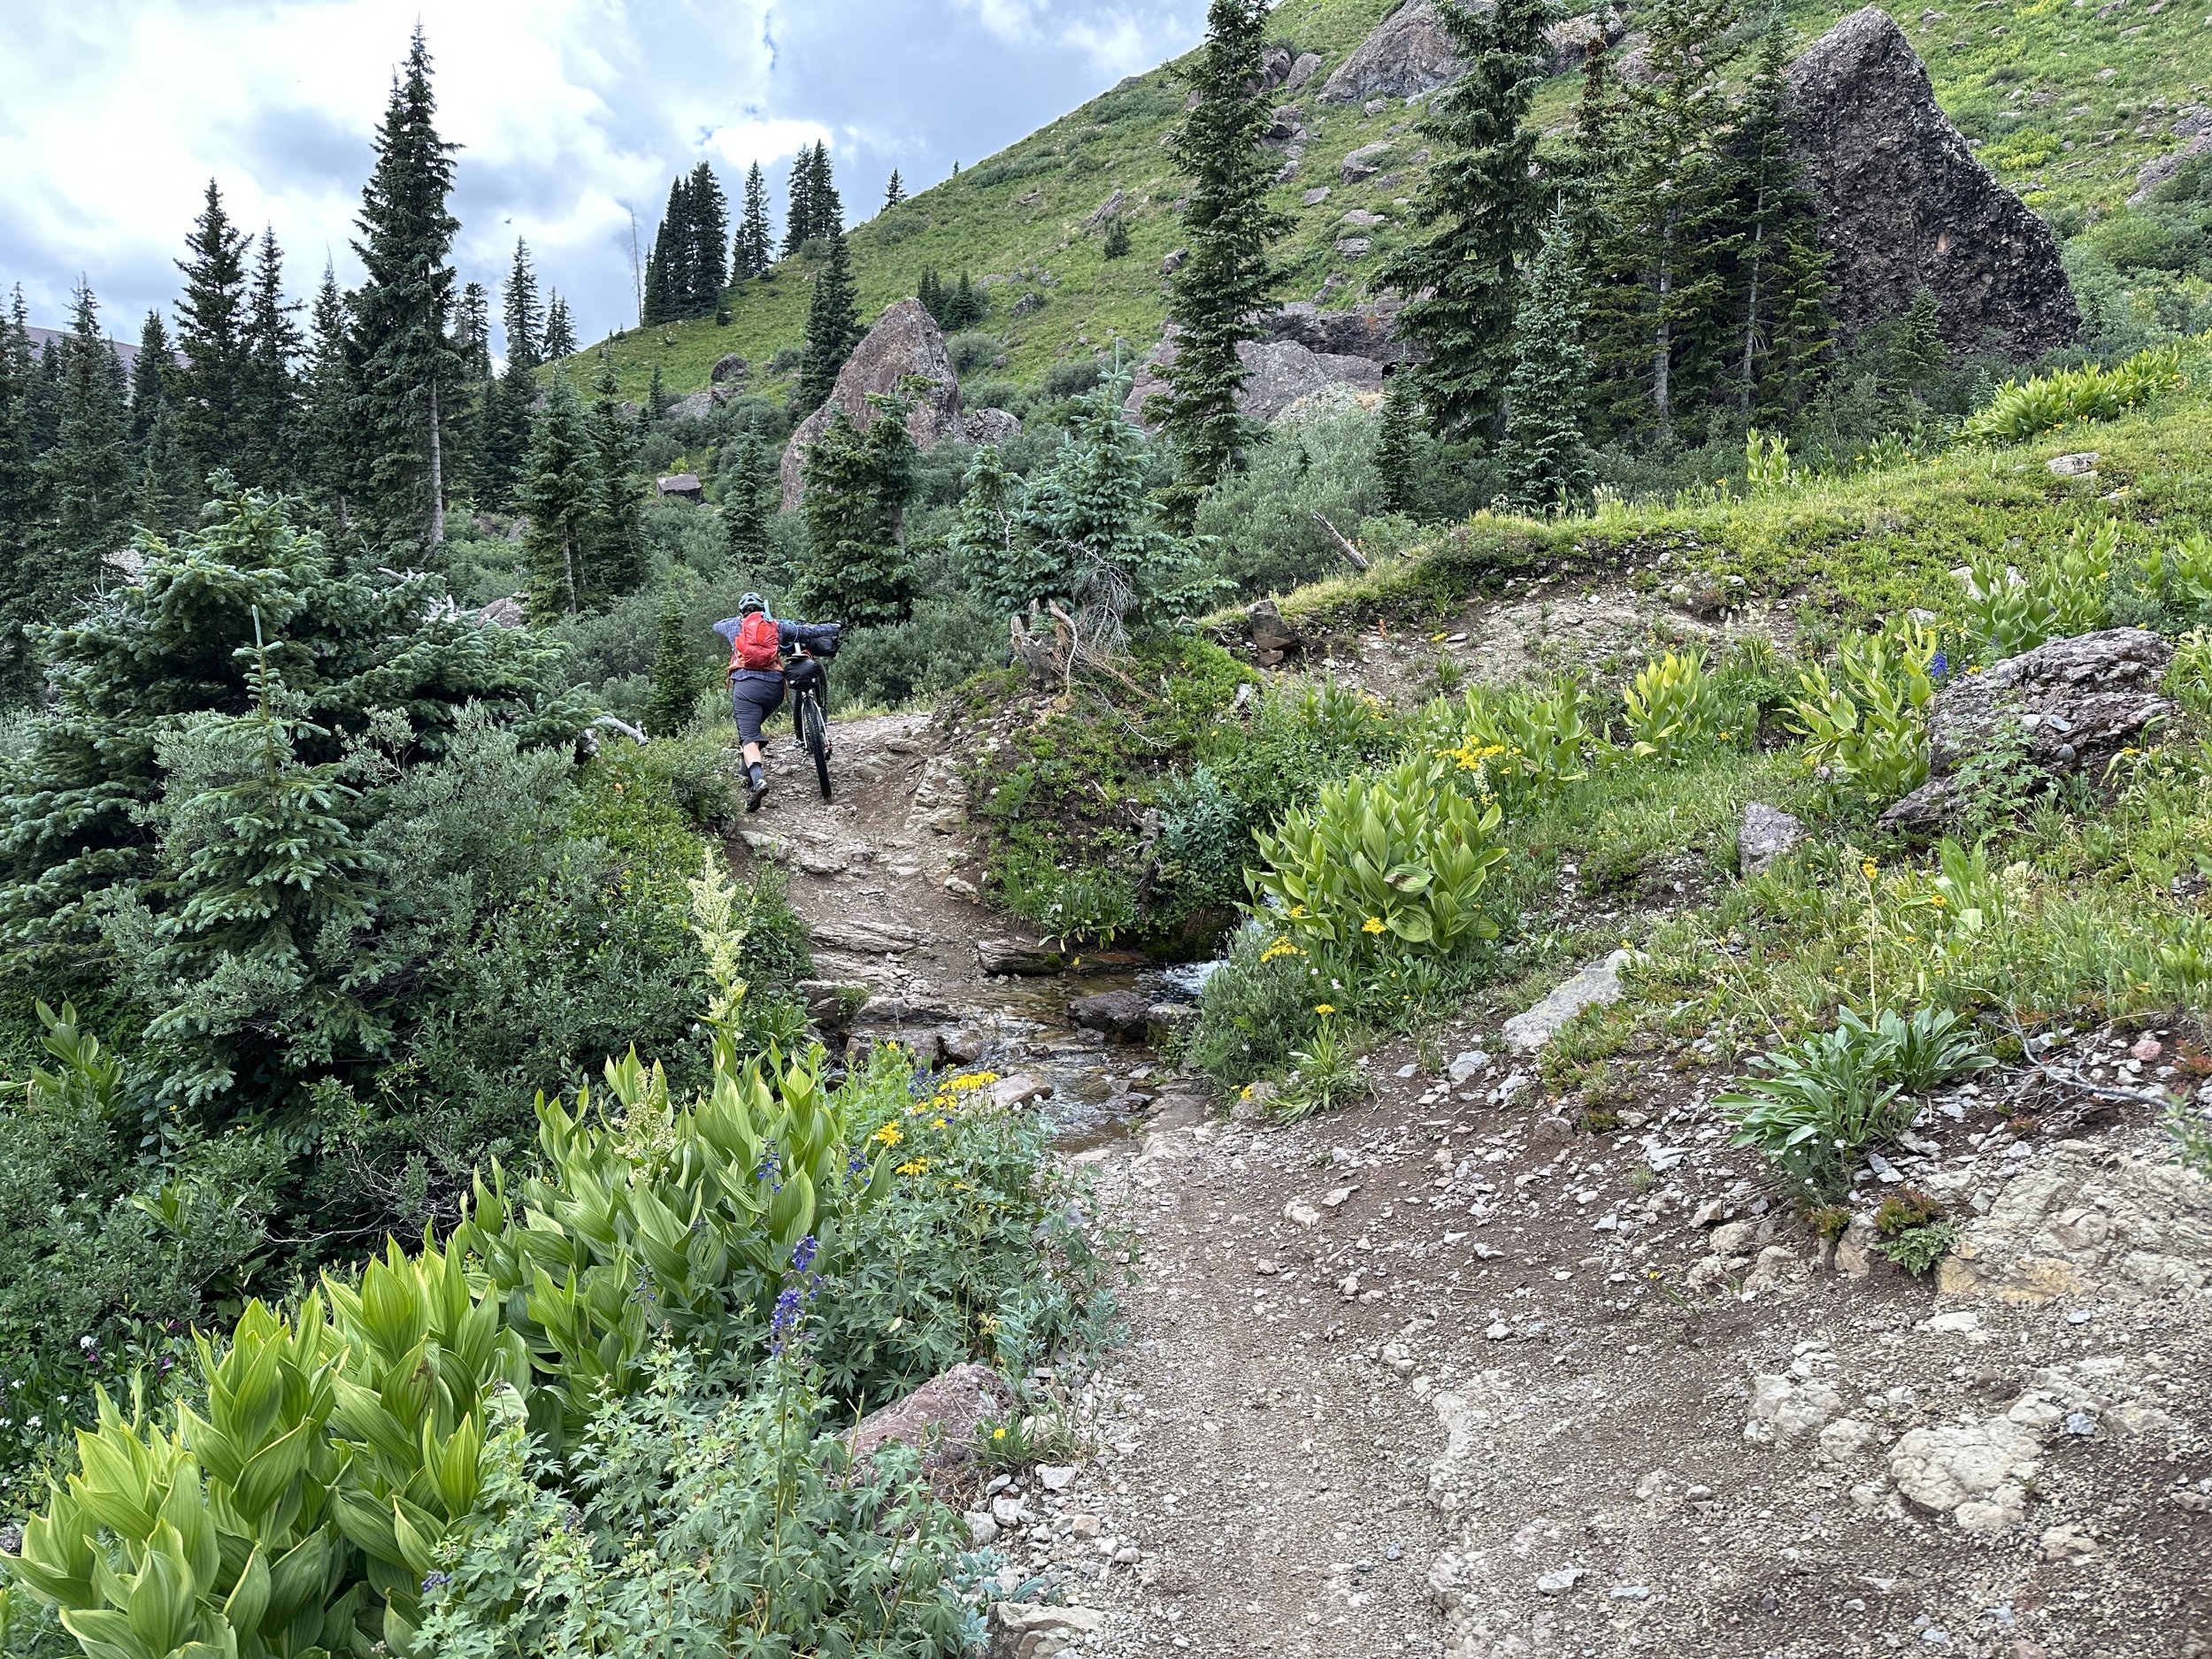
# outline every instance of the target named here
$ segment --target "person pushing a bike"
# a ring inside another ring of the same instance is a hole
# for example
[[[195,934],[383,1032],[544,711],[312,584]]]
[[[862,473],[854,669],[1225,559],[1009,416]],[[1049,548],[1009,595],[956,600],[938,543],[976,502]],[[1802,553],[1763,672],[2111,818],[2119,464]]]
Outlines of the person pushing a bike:
[[[741,596],[739,616],[714,623],[714,631],[731,642],[728,684],[749,779],[748,811],[757,810],[767,791],[762,750],[762,724],[783,705],[788,676],[806,675],[826,701],[826,685],[819,659],[835,653],[841,624],[802,624],[773,618],[759,594],[749,591]],[[810,651],[786,667],[785,651],[794,646]]]

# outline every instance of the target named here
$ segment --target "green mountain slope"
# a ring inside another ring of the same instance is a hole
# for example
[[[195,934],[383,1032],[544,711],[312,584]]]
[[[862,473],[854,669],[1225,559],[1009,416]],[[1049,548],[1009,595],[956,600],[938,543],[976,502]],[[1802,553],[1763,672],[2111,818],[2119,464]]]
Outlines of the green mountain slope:
[[[989,279],[990,329],[1006,342],[1006,373],[1027,380],[1053,361],[1125,341],[1140,354],[1157,338],[1165,311],[1160,260],[1181,242],[1173,207],[1180,187],[1162,143],[1181,112],[1183,95],[1166,65],[1124,83],[1016,144],[855,228],[850,238],[864,320],[914,290],[925,268]],[[1928,65],[1939,100],[2000,179],[2068,233],[2123,206],[2144,164],[2179,146],[2171,131],[2177,111],[2212,101],[2212,23],[2202,9],[2151,0],[2114,0],[2093,11],[2083,0],[1986,1],[1896,14]],[[1277,40],[1324,58],[1322,73],[1284,102],[1300,104],[1311,137],[1296,173],[1277,192],[1296,225],[1282,250],[1285,298],[1313,298],[1333,273],[1344,275],[1340,300],[1356,297],[1396,238],[1421,148],[1413,111],[1396,102],[1377,116],[1318,101],[1319,85],[1390,8],[1386,0],[1287,0],[1277,10]],[[670,393],[703,388],[718,358],[736,352],[754,365],[753,389],[779,392],[789,379],[764,372],[777,352],[801,341],[812,266],[795,257],[733,292],[730,325],[700,321],[622,332],[608,342],[627,396],[642,395],[657,361]],[[1371,180],[1347,184],[1338,168],[1348,151],[1380,141],[1397,146]],[[1118,190],[1132,245],[1126,257],[1106,260],[1102,209]],[[1831,2],[1788,7],[1806,43],[1853,8]],[[1546,89],[1538,114],[1555,128],[1568,120],[1577,82],[1565,74]],[[1339,255],[1335,243],[1355,228],[1371,243],[1363,258]],[[1375,214],[1382,223],[1347,222],[1347,214]]]

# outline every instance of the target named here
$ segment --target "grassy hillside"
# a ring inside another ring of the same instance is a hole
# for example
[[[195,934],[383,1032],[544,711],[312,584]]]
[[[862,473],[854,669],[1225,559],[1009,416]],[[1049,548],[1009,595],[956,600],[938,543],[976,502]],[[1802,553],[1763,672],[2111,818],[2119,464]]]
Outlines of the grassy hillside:
[[[1125,341],[1140,353],[1156,339],[1165,312],[1159,261],[1181,241],[1172,206],[1179,189],[1162,142],[1182,111],[1182,95],[1165,67],[1132,79],[1016,144],[854,229],[851,238],[864,319],[913,291],[925,267],[989,280],[990,329],[1006,340],[1009,374],[1029,380],[1051,362]],[[2000,179],[2070,233],[2122,206],[2142,165],[2177,146],[2170,131],[2177,109],[2212,99],[2212,27],[2202,9],[2133,0],[2096,8],[2036,0],[1898,14],[1929,66],[1939,100]],[[1296,173],[1277,192],[1297,225],[1282,250],[1285,298],[1313,298],[1333,273],[1348,278],[1338,299],[1354,298],[1395,240],[1420,146],[1412,111],[1397,104],[1375,117],[1317,100],[1319,84],[1383,15],[1387,0],[1286,0],[1278,11],[1277,39],[1324,58],[1324,69],[1298,96],[1311,138]],[[801,340],[812,270],[797,259],[735,291],[729,326],[698,321],[622,333],[609,342],[626,394],[641,395],[657,360],[671,393],[703,388],[717,358],[734,351],[755,364],[755,388],[777,390],[788,381],[763,373],[778,350]],[[1394,140],[1401,153],[1372,180],[1346,185],[1337,165],[1351,149]],[[1125,258],[1105,260],[1099,211],[1119,190],[1132,242]],[[1379,214],[1366,257],[1349,260],[1334,252],[1348,212]],[[1831,1],[1790,8],[1807,42],[1851,8]],[[1564,122],[1575,91],[1571,75],[1547,88],[1539,113],[1548,126]],[[1323,186],[1327,198],[1309,206],[1303,194]]]

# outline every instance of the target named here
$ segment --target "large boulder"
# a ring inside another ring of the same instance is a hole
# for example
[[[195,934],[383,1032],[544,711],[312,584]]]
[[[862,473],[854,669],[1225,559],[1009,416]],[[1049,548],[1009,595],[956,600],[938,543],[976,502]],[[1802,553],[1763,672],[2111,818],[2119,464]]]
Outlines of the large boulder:
[[[1862,329],[1902,311],[1924,285],[1937,296],[1946,340],[1962,349],[1993,344],[2016,360],[2073,341],[2081,321],[2050,227],[1993,178],[1935,102],[1926,69],[1892,17],[1870,4],[1840,20],[1796,62],[1789,74],[1791,143],[1818,205],[1822,242],[1831,254],[1836,320],[1847,330]]]
[[[1885,810],[1879,820],[1885,829],[1929,831],[1948,822],[1954,809],[1955,776],[1962,761],[1991,751],[2010,723],[2017,723],[2026,741],[2025,764],[2048,776],[2079,771],[2097,778],[2123,749],[2139,741],[2147,726],[2172,717],[2176,706],[2158,691],[2172,656],[2172,646],[2154,633],[2137,628],[2118,628],[2050,641],[1977,673],[1955,676],[1930,706],[1931,772],[1929,781]]]
[[[1411,0],[1379,23],[1325,83],[1320,96],[1323,102],[1336,104],[1361,103],[1378,97],[1409,98],[1450,81],[1459,68],[1434,0]]]
[[[1335,387],[1348,387],[1355,391],[1377,392],[1382,387],[1383,364],[1367,357],[1316,351],[1291,338],[1240,342],[1237,350],[1247,374],[1238,397],[1239,411],[1251,419],[1271,421],[1307,397]],[[1130,418],[1153,426],[1143,411],[1149,397],[1169,392],[1168,382],[1159,371],[1175,361],[1179,349],[1171,331],[1137,367],[1124,409]]]
[[[1270,319],[1270,335],[1272,340],[1293,342],[1320,356],[1363,357],[1386,365],[1408,360],[1415,354],[1392,331],[1403,301],[1394,295],[1385,295],[1350,310],[1324,311],[1311,301],[1289,302],[1280,306]]]
[[[980,1453],[979,1427],[987,1419],[1004,1416],[1012,1407],[1013,1396],[1005,1380],[987,1366],[964,1361],[928,1381],[903,1400],[864,1417],[852,1431],[849,1449],[855,1464],[864,1462],[884,1445],[897,1441],[921,1452],[923,1470],[936,1482],[972,1463]]]
[[[918,448],[928,449],[948,436],[959,435],[962,407],[958,380],[947,355],[942,331],[918,299],[907,298],[893,303],[855,349],[837,377],[830,399],[798,426],[783,454],[780,469],[783,508],[795,509],[803,496],[804,455],[841,408],[864,430],[873,424],[875,412],[867,401],[871,396],[896,392],[911,379],[921,381],[905,424]]]

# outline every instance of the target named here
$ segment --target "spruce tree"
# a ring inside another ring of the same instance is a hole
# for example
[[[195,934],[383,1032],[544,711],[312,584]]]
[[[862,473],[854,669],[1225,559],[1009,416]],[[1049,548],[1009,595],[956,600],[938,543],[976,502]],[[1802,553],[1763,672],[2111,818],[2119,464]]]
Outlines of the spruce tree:
[[[832,161],[825,141],[817,141],[813,165],[812,208],[814,218],[811,234],[817,237],[833,237],[842,234],[845,225],[841,196],[835,186]]]
[[[128,462],[125,378],[114,351],[100,332],[96,300],[81,282],[74,292],[72,328],[63,342],[63,400],[56,444],[40,459],[51,500],[53,559],[45,592],[57,611],[92,587],[102,557],[119,546],[126,536],[134,472]]]
[[[727,200],[710,164],[703,160],[695,165],[690,180],[686,227],[684,315],[703,318],[718,312],[729,276],[726,250],[729,244],[730,230]]]
[[[1531,174],[1538,134],[1526,119],[1534,92],[1547,74],[1544,0],[1500,0],[1487,12],[1445,0],[1438,17],[1463,68],[1456,78],[1432,96],[1421,128],[1436,155],[1415,197],[1410,217],[1420,233],[1386,268],[1386,280],[1409,296],[1394,327],[1425,354],[1411,369],[1438,436],[1463,440],[1492,434],[1498,421],[1523,262],[1534,254],[1541,235],[1541,193]]]
[[[520,506],[529,523],[523,544],[529,580],[528,602],[533,616],[543,619],[582,611],[592,594],[588,564],[597,492],[591,435],[583,407],[565,374],[555,374],[544,406],[534,427],[519,490]]]
[[[155,416],[142,442],[134,446],[138,472],[130,511],[134,522],[157,533],[167,533],[191,522],[197,511],[200,490],[177,438],[173,405],[165,400],[156,404]]]
[[[816,219],[813,197],[815,180],[812,148],[803,146],[794,161],[789,178],[786,230],[782,252],[787,257],[796,255],[813,234]]]
[[[726,553],[733,566],[741,572],[757,570],[769,552],[769,518],[773,475],[771,455],[757,432],[748,430],[739,442],[733,464],[726,471],[720,510]]]
[[[1240,414],[1236,403],[1246,376],[1238,345],[1264,337],[1270,294],[1278,274],[1270,246],[1287,228],[1288,219],[1269,204],[1268,193],[1280,160],[1264,142],[1271,115],[1261,63],[1269,12],[1264,0],[1210,0],[1206,42],[1186,80],[1198,101],[1171,140],[1171,157],[1191,181],[1182,216],[1189,252],[1171,280],[1169,315],[1178,328],[1176,360],[1162,371],[1172,390],[1164,401],[1163,425],[1176,453],[1178,477],[1169,496],[1173,518],[1187,527],[1202,492],[1240,465],[1244,448],[1263,436],[1265,427]]]
[[[648,388],[644,403],[643,417],[648,423],[657,421],[664,411],[669,400],[665,392],[660,361],[657,359],[651,363]]]
[[[0,317],[0,548],[6,550],[0,561],[0,698],[18,699],[30,691],[35,676],[28,644],[21,630],[26,623],[48,619],[38,615],[36,586],[42,565],[37,557],[43,537],[44,486],[35,450],[33,406],[39,370],[29,341],[26,303],[19,284],[8,311]]]
[[[907,194],[903,187],[899,171],[895,167],[890,174],[887,186],[884,204],[886,210],[898,206],[907,199]]]
[[[1423,417],[1413,377],[1402,366],[1389,373],[1380,412],[1374,466],[1386,511],[1412,516],[1417,514],[1416,447]]]
[[[186,239],[190,258],[178,263],[186,282],[179,305],[179,348],[183,356],[175,387],[180,437],[198,476],[218,468],[235,469],[248,442],[243,414],[251,373],[248,324],[247,237],[230,219],[215,181],[209,181],[203,211]]]
[[[387,535],[431,547],[443,543],[447,477],[447,420],[463,388],[463,363],[449,334],[456,278],[449,258],[457,223],[446,205],[453,185],[452,149],[437,133],[429,53],[419,27],[374,142],[377,164],[364,194],[355,250],[365,268],[365,281],[350,301],[349,370],[357,403],[356,435],[368,449],[363,515]]]
[[[1104,259],[1114,260],[1125,257],[1130,250],[1130,238],[1125,219],[1118,214],[1109,221],[1102,246],[1102,255]]]
[[[735,236],[733,262],[733,277],[740,280],[763,273],[773,262],[774,250],[770,226],[764,180],[757,162],[749,167],[745,187],[743,209]]]
[[[662,738],[678,735],[691,725],[703,686],[701,656],[687,626],[683,595],[672,582],[664,599],[658,626],[658,641],[651,674],[651,688],[644,713],[645,729],[650,737]]]
[[[1719,153],[1731,131],[1724,76],[1732,55],[1723,39],[1735,19],[1735,0],[1655,0],[1647,14],[1643,75],[1624,85],[1624,116],[1618,143],[1623,160],[1606,195],[1607,228],[1599,244],[1592,310],[1603,415],[1617,432],[1648,426],[1666,439],[1678,414],[1704,395],[1723,366],[1732,332],[1727,315],[1727,274],[1737,244]]]
[[[1584,319],[1580,275],[1573,265],[1575,233],[1563,210],[1555,214],[1545,231],[1539,257],[1529,273],[1515,322],[1512,365],[1506,388],[1509,411],[1500,455],[1509,502],[1525,511],[1539,512],[1586,507],[1595,482],[1583,424],[1587,398],[1588,356],[1581,337]]]
[[[268,228],[258,244],[247,305],[243,335],[246,357],[239,403],[240,437],[234,470],[242,483],[277,491],[294,488],[296,482],[299,397],[295,369],[304,346],[294,316],[299,308],[283,295],[281,256],[272,228]]]
[[[489,294],[480,281],[464,283],[455,306],[453,339],[463,363],[463,401],[450,425],[458,457],[454,471],[457,485],[465,485],[472,502],[482,497],[497,387],[493,370]]]
[[[1886,390],[1917,396],[1949,365],[1949,349],[1942,336],[1940,303],[1932,290],[1924,284],[1886,331],[1890,337],[1879,373]]]
[[[142,448],[158,411],[170,398],[170,389],[177,367],[164,318],[158,311],[150,311],[142,326],[141,338],[130,373],[130,438],[133,444]]]
[[[332,265],[328,263],[310,313],[310,341],[302,386],[302,482],[311,499],[326,507],[342,534],[351,529],[350,503],[357,492],[360,466],[359,445],[354,441],[354,421],[358,406],[352,386],[348,353],[346,306]]]
[[[1832,342],[1826,256],[1819,242],[1816,210],[1791,151],[1786,121],[1791,34],[1779,7],[1770,12],[1725,160],[1725,186],[1738,225],[1737,254],[1731,277],[1730,311],[1734,326],[1730,348],[1737,413],[1747,422],[1758,411],[1789,419],[1803,408]]]
[[[505,362],[510,373],[529,374],[544,360],[541,351],[546,319],[527,243],[518,237],[503,296],[503,318]]]
[[[646,263],[641,323],[653,327],[682,317],[686,279],[687,225],[690,212],[687,181],[680,177],[672,182],[668,200]]]
[[[861,337],[847,237],[840,231],[831,238],[829,258],[815,279],[807,322],[803,360],[794,408],[801,414],[810,413],[828,400],[840,371]]]
[[[551,295],[548,307],[543,340],[544,361],[550,363],[557,363],[576,354],[579,347],[566,302],[556,291]]]
[[[937,323],[941,330],[951,332],[947,326],[947,292],[934,267],[925,267],[917,284],[916,298]]]
[[[594,495],[590,561],[591,583],[595,595],[607,599],[634,590],[644,578],[641,515],[642,503],[637,423],[621,406],[618,380],[609,354],[601,349],[590,419]],[[722,239],[718,233],[714,242],[718,255]]]
[[[30,413],[34,456],[42,456],[52,448],[58,438],[65,393],[64,352],[61,339],[50,335],[37,353],[35,370],[31,379]]]
[[[909,406],[902,396],[871,396],[873,422],[864,433],[841,407],[807,452],[803,512],[809,542],[799,600],[813,612],[858,627],[889,626],[905,619],[912,609],[912,573],[902,541],[903,513],[914,488],[914,443],[904,425]]]

